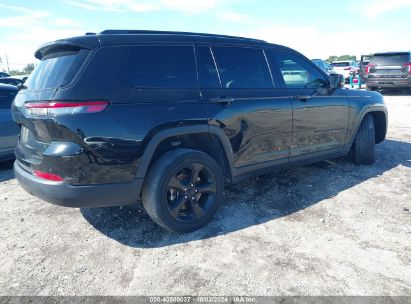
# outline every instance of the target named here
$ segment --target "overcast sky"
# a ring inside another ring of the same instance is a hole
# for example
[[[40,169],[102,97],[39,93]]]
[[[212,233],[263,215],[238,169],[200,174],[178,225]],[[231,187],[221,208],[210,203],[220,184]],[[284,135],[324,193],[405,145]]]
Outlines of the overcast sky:
[[[36,48],[42,44],[56,39],[81,35],[87,32],[99,32],[105,29],[136,29],[188,31],[237,35],[264,39],[270,42],[285,45],[296,49],[311,58],[326,58],[330,55],[352,54],[357,55],[380,51],[411,50],[410,22],[411,18],[411,0],[347,0],[343,1],[323,0],[310,1],[306,0],[259,1],[253,0],[108,0],[0,0],[0,56],[3,60],[3,68],[5,68],[5,56],[7,52],[10,69],[21,68],[28,63],[37,61],[33,55]]]

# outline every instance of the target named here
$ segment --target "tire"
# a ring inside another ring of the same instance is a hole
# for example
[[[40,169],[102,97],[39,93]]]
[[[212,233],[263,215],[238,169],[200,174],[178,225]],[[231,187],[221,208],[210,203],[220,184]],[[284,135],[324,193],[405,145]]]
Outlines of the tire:
[[[366,89],[369,91],[376,91],[376,88],[375,87],[371,87],[367,86]]]
[[[142,191],[142,198],[144,207],[148,214],[156,223],[170,231],[177,232],[191,232],[200,228],[208,223],[217,210],[222,200],[224,183],[223,173],[217,163],[207,154],[200,151],[189,149],[177,149],[166,153],[159,158],[150,168],[145,180]]]
[[[367,114],[363,119],[360,126],[355,138],[352,149],[352,152],[354,163],[359,164],[370,164],[374,163],[375,159],[375,131],[374,126],[373,115]]]

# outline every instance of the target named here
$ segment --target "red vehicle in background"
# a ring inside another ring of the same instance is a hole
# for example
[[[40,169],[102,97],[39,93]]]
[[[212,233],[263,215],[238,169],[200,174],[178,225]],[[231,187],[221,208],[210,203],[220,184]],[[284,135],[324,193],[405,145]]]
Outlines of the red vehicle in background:
[[[359,64],[359,69],[350,73],[350,82],[351,88],[354,88],[354,85],[358,85],[358,89],[361,89],[361,87],[365,82],[365,71],[370,61],[370,59],[372,55],[361,55],[360,61]]]

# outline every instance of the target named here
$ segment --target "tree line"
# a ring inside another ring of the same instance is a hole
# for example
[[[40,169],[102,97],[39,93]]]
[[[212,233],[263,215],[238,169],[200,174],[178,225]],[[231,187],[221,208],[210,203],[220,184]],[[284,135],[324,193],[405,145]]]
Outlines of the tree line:
[[[348,60],[346,61],[352,60],[356,61],[357,60],[355,55],[343,55],[339,56],[330,56],[324,61],[329,62],[331,63],[335,61],[341,61]]]
[[[24,69],[17,69],[9,70],[8,72],[11,76],[18,75],[27,75],[31,73],[34,69],[35,68],[35,64],[33,63],[29,63],[25,65],[26,66],[22,68]],[[0,56],[0,71],[2,66],[3,62],[2,58]]]

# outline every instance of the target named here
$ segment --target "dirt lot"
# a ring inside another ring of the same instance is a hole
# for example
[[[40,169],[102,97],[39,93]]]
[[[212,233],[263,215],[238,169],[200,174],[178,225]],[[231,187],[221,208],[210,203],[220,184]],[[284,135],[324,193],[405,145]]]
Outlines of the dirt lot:
[[[388,139],[377,147],[377,163],[371,166],[356,166],[344,159],[332,160],[246,181],[226,189],[224,206],[213,221],[206,227],[192,234],[181,235],[168,232],[155,225],[140,206],[119,208],[69,209],[48,204],[23,192],[14,178],[10,163],[0,166],[0,295],[278,295],[411,295],[411,97],[392,94],[386,97],[390,115]]]

